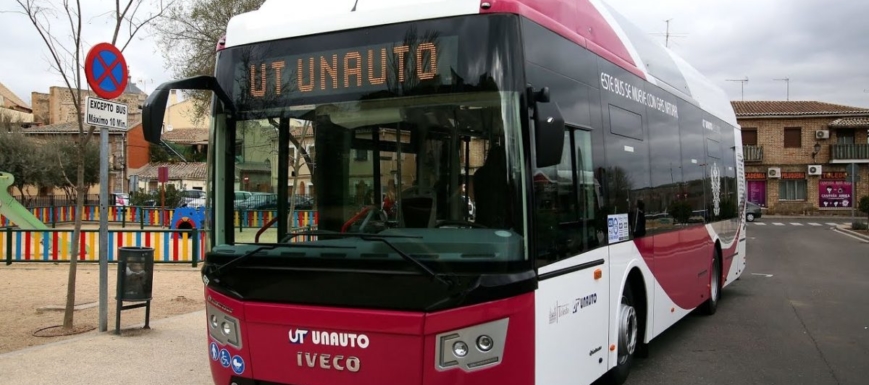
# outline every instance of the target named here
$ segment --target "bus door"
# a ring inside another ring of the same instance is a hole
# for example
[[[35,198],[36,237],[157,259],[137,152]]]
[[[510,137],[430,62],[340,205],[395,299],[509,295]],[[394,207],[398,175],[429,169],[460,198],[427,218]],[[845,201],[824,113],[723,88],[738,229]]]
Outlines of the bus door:
[[[537,383],[568,383],[594,379],[606,372],[608,365],[609,258],[606,243],[606,222],[599,219],[598,187],[593,176],[591,133],[583,128],[567,127],[561,163],[555,166],[536,169],[534,173],[534,205],[536,248],[540,280],[537,296]]]

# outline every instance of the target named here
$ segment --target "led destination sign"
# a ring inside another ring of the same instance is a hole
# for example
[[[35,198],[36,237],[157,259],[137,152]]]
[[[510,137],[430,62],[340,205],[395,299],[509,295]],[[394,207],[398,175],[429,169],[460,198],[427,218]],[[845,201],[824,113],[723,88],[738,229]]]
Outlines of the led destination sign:
[[[425,82],[433,82],[437,84],[449,84],[451,71],[457,61],[457,37],[441,37],[433,41],[424,41],[413,44],[399,43],[388,43],[296,55],[278,56],[248,64],[240,64],[237,70],[239,85],[236,89],[236,99],[255,103],[260,100],[270,100],[275,98],[321,96],[345,93],[372,92],[412,87]]]

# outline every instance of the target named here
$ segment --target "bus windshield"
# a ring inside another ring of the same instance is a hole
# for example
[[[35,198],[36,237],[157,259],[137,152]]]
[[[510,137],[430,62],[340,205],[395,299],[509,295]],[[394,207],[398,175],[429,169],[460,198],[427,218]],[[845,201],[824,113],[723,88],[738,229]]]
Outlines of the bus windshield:
[[[223,89],[230,90],[240,112],[217,123],[233,141],[233,178],[223,178],[234,192],[252,193],[235,207],[240,222],[259,229],[239,229],[233,216],[215,226],[233,227],[233,244],[311,243],[310,251],[297,246],[283,256],[339,258],[357,263],[374,260],[402,263],[401,252],[434,265],[487,266],[492,264],[528,266],[522,146],[518,77],[499,65],[507,60],[499,46],[513,34],[497,31],[508,30],[509,20],[497,18],[475,25],[460,19],[374,28],[364,35],[316,36],[228,49],[218,61],[218,78]],[[354,233],[391,237],[388,243],[370,242]],[[226,152],[215,151],[216,163],[225,164]],[[230,187],[214,185],[226,192]],[[340,244],[338,251],[330,246]]]

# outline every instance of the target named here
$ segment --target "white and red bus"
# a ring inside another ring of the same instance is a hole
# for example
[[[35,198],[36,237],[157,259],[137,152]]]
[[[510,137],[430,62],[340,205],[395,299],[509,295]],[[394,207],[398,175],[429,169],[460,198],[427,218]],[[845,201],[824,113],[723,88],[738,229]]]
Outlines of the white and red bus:
[[[215,74],[164,83],[147,99],[143,115],[147,140],[159,143],[166,100],[171,89],[213,90],[208,183],[208,251],[203,271],[211,368],[215,384],[335,385],[340,384],[588,384],[602,377],[614,383],[625,382],[635,356],[644,355],[649,342],[693,310],[714,314],[723,288],[734,282],[745,268],[744,185],[740,132],[727,96],[680,58],[652,40],[599,0],[559,1],[519,0],[297,1],[269,0],[258,10],[232,18],[217,53]],[[255,191],[268,198],[263,205],[238,205],[235,191]]]

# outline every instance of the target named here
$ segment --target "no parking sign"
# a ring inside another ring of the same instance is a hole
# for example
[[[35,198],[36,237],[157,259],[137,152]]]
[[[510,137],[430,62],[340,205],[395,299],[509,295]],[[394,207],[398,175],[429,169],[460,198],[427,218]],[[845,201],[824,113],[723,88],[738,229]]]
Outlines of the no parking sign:
[[[85,71],[87,82],[95,93],[101,98],[108,99],[112,99],[116,98],[122,94],[126,88],[128,80],[128,73],[126,61],[122,54],[114,45],[107,43],[99,43],[91,48],[86,57],[85,64]]]

